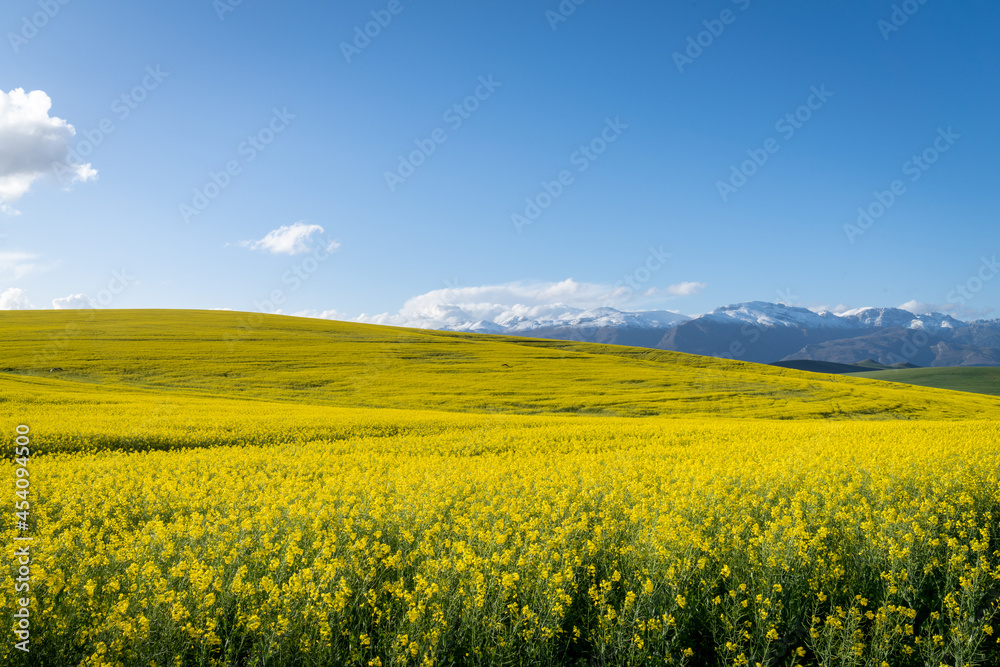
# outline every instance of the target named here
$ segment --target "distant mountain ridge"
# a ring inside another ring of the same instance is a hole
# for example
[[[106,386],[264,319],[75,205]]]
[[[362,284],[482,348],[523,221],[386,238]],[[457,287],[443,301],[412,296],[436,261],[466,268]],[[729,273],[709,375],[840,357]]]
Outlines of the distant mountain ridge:
[[[868,360],[887,366],[910,363],[919,366],[1000,366],[1000,319],[965,322],[943,313],[915,314],[899,308],[860,308],[838,314],[828,311],[817,312],[801,307],[758,301],[723,306],[696,318],[669,311],[620,311],[613,308],[582,309],[564,308],[537,319],[515,315],[499,321],[476,321],[446,328],[450,330],[647,347],[761,363],[795,360],[807,360],[852,365]]]
[[[630,327],[643,329],[668,328],[692,318],[687,316],[669,311],[620,311],[613,308],[605,307],[587,310],[567,307],[559,310],[560,315],[548,315],[533,318],[513,315],[499,318],[494,321],[481,320],[473,323],[448,326],[447,330],[489,333],[507,333],[512,334],[547,328],[576,327],[587,329],[597,329],[605,327]]]

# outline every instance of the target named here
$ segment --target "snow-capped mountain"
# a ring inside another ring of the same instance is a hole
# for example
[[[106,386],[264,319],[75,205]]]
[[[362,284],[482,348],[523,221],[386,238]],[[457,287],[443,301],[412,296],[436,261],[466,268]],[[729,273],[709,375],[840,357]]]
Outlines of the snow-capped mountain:
[[[658,348],[763,363],[781,360],[807,359],[850,364],[872,359],[884,364],[912,363],[923,366],[942,365],[1000,365],[1000,325],[983,322],[966,323],[942,313],[916,314],[897,308],[861,308],[837,314],[827,311],[817,313],[804,308],[763,302],[751,302],[723,307],[667,331]]]
[[[854,364],[870,358],[888,365],[907,361],[919,365],[1000,365],[1000,320],[964,322],[942,313],[916,314],[897,308],[861,308],[837,314],[774,303],[756,301],[720,307],[709,313],[693,318],[669,311],[620,311],[613,308],[582,309],[558,306],[529,312],[505,310],[492,320],[463,318],[450,310],[450,321],[431,326],[439,329],[647,347],[762,363],[801,358]]]
[[[438,327],[443,330],[466,331],[499,334],[516,334],[523,335],[537,330],[566,327],[588,329],[616,328],[663,329],[672,327],[691,318],[685,315],[669,311],[621,311],[607,307],[586,310],[569,307],[559,309],[532,317],[505,313],[492,321],[481,320],[473,323],[460,323]]]
[[[807,308],[755,301],[721,307],[702,317],[719,321],[732,320],[764,326],[779,326],[809,328],[821,328],[832,327],[846,329],[867,327],[917,329],[932,331],[959,328],[967,324],[948,315],[939,313],[917,314],[898,308],[882,308],[868,307],[855,309],[836,314],[830,311],[814,311]]]
[[[424,323],[427,328],[488,334],[499,334],[644,347],[658,347],[666,331],[692,318],[685,315],[669,311],[621,311],[608,307],[585,309],[561,306],[543,308],[507,310],[499,311],[492,320],[472,320],[460,311],[450,310],[431,321]]]
[[[908,311],[896,308],[880,308],[866,307],[843,312],[838,316],[845,320],[853,320],[864,326],[889,328],[894,327],[909,329],[919,329],[938,332],[942,329],[958,329],[966,324],[948,315],[939,313],[921,314],[914,314]]]
[[[852,319],[839,317],[831,312],[825,311],[818,313],[805,308],[755,301],[721,307],[699,318],[720,322],[732,321],[762,326],[780,327],[819,328],[831,327],[841,329],[855,328],[857,324]]]

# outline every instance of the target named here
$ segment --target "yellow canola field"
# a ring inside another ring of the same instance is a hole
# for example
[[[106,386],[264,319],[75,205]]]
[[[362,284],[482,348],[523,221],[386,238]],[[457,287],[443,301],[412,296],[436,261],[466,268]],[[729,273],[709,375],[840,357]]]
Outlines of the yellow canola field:
[[[26,665],[541,665],[547,664],[986,665],[1000,663],[994,617],[1000,586],[1000,431],[994,421],[856,422],[475,415],[345,410],[340,432],[301,431],[285,439],[275,425],[248,444],[168,451],[48,453],[31,460],[34,601],[31,656],[15,656]],[[0,603],[13,607],[14,571],[0,574]],[[12,641],[0,644],[0,664],[16,664]],[[9,511],[0,524],[9,545],[17,533]],[[34,429],[36,447],[44,447],[45,429]],[[12,480],[14,464],[8,460],[2,474]],[[364,423],[389,425],[366,433]],[[64,423],[65,439],[78,427]]]
[[[135,666],[646,665],[1000,665],[1000,647],[993,626],[1000,587],[1000,399],[634,348],[402,329],[274,316],[192,311],[8,311],[0,316],[0,430],[11,444],[18,425],[30,427],[31,459],[18,462],[12,446],[0,467],[8,489],[0,529],[10,551],[30,534],[30,654],[0,641],[0,665]],[[11,615],[22,608],[17,558],[0,571],[0,603]],[[28,515],[15,515],[16,487],[30,482]]]

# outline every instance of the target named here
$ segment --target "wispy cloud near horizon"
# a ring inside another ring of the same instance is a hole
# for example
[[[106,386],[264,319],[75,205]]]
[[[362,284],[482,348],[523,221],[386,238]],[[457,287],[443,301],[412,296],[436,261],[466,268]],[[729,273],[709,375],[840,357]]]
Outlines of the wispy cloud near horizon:
[[[338,311],[304,311],[296,314],[302,316],[396,326],[435,329],[464,329],[482,322],[508,326],[523,320],[557,323],[570,319],[583,312],[601,308],[623,309],[633,297],[630,290],[617,286],[578,282],[570,278],[559,282],[519,281],[494,285],[442,288],[413,297],[396,313],[364,314],[352,318]],[[681,296],[692,292],[701,283],[683,283],[681,288],[670,293]]]

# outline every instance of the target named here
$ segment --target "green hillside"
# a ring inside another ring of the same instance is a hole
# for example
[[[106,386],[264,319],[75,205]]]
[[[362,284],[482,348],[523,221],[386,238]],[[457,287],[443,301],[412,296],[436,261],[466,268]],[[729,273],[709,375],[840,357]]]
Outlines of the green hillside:
[[[772,363],[768,365],[779,367],[816,373],[835,374],[841,374],[865,372],[867,368],[860,365],[843,364],[832,362],[808,360],[791,360]]]
[[[1000,396],[1000,367],[942,367],[940,368],[922,368],[878,371],[872,372],[852,373],[851,376],[913,385]]]
[[[244,398],[329,406],[516,413],[757,417],[762,418],[977,418],[1000,413],[1000,401],[990,397],[971,397],[952,393],[641,348],[395,328],[322,320],[218,311],[102,310],[94,311],[8,311],[0,314],[0,383],[6,395],[77,391],[84,386],[100,385],[107,391],[129,389],[211,397]],[[25,375],[38,378],[29,387]]]

